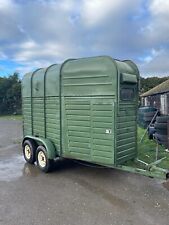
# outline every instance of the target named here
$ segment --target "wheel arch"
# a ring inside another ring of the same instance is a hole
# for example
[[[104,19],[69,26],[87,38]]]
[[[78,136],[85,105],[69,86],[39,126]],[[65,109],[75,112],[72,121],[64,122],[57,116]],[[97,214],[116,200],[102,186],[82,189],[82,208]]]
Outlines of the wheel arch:
[[[23,147],[23,143],[27,140],[34,140],[36,143],[38,147],[39,143],[45,147],[47,153],[48,159],[53,159],[57,157],[58,155],[57,151],[53,143],[48,139],[42,138],[31,136],[25,136],[22,142],[22,145]]]

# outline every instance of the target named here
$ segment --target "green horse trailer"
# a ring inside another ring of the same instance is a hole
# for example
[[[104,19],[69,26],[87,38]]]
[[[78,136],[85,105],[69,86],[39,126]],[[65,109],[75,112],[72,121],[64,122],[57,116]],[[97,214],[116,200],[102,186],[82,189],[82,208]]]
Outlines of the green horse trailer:
[[[115,168],[132,172],[137,172],[146,175],[156,177],[164,177],[168,176],[167,171],[157,167],[153,164],[147,165],[145,169],[126,166],[125,163],[131,160],[137,159],[137,115],[138,101],[139,79],[139,72],[137,66],[130,60],[120,61],[107,56],[96,57],[77,59],[70,59],[61,64],[54,64],[46,68],[41,68],[24,76],[22,83],[22,92],[24,139],[22,144],[24,157],[27,162],[32,164],[36,161],[38,166],[42,171],[47,172],[51,170],[53,162],[59,158],[63,158],[80,160],[108,167]]]

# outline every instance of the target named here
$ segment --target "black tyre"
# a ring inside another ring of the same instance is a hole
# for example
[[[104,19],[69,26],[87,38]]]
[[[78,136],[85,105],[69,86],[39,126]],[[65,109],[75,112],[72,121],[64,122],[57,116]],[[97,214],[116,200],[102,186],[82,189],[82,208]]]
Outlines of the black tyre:
[[[169,121],[169,116],[158,116],[156,119],[157,122],[160,123],[167,123],[168,119]]]
[[[155,132],[155,128],[152,126],[151,125],[148,129],[148,137],[149,139],[153,139],[153,136]]]
[[[36,150],[37,146],[35,142],[32,140],[25,140],[23,144],[23,154],[26,161],[31,164],[35,164],[34,163],[36,160]]]
[[[157,121],[154,125],[155,129],[163,129],[167,130],[167,123],[157,123]]]
[[[168,148],[168,143],[165,141],[161,141],[161,143],[160,144],[164,146],[166,148]]]
[[[168,143],[166,142],[164,142],[157,140],[158,144],[161,145],[162,145],[166,148],[168,148]]]
[[[166,148],[168,148],[168,143],[166,142],[161,142],[162,145]]]
[[[153,135],[152,134],[148,134],[148,137],[151,141],[153,139]]]
[[[148,112],[157,111],[157,109],[153,107],[140,107],[138,110],[139,113],[143,113]]]
[[[167,135],[163,135],[156,133],[155,132],[154,137],[160,141],[165,142],[167,142],[168,136]]]
[[[149,122],[151,122],[153,118],[152,116],[147,116],[145,117],[146,116],[143,117],[144,121]],[[155,120],[154,119],[154,121],[155,121]]]
[[[154,129],[157,131],[155,132],[161,135],[167,135],[167,129]]]
[[[41,146],[40,145],[37,149],[36,154],[36,158],[37,164],[41,171],[45,172],[46,173],[50,172],[52,170],[53,166],[54,160],[48,159],[47,154],[45,147]]]
[[[146,112],[144,113],[144,117],[152,117],[153,119],[153,117],[156,113],[156,111],[152,111],[154,112]]]

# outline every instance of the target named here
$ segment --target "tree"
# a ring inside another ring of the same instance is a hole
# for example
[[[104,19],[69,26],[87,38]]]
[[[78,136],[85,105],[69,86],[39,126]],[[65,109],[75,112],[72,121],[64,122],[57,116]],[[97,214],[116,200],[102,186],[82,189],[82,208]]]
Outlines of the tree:
[[[163,82],[169,79],[168,77],[160,77],[162,78],[158,77],[151,77],[145,78],[141,77],[140,82],[140,88],[141,94],[149,90]]]
[[[14,73],[14,74],[8,77],[0,77],[0,114],[20,114],[21,112],[21,81],[20,81],[18,73]]]

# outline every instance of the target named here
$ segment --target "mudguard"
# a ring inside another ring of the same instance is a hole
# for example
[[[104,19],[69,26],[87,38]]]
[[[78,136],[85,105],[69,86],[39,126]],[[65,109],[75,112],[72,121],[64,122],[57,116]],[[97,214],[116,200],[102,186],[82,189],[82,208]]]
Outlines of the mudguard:
[[[54,145],[49,139],[41,138],[33,136],[25,136],[22,143],[23,144],[25,140],[30,139],[31,141],[31,139],[35,141],[39,144],[39,143],[44,146],[47,152],[48,159],[53,159],[57,157],[58,155],[57,151]]]

